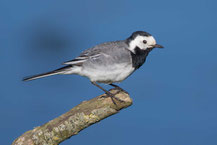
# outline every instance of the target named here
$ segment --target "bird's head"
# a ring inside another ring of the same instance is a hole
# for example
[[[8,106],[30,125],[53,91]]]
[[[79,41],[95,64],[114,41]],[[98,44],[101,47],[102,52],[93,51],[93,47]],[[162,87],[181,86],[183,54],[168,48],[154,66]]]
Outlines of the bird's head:
[[[142,31],[137,31],[133,33],[127,40],[127,42],[129,46],[129,50],[133,52],[134,52],[134,51],[137,47],[142,50],[152,50],[154,48],[162,48],[164,47],[156,43],[156,41],[152,35],[146,32]]]

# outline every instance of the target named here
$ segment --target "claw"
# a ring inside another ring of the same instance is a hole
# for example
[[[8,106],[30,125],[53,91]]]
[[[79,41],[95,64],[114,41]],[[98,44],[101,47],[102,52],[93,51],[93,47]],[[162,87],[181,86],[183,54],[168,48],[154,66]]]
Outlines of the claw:
[[[114,84],[109,84],[114,87],[114,89],[121,91],[127,94],[129,94],[129,93],[120,87]]]
[[[117,93],[113,94],[103,88],[95,82],[91,82],[91,83],[99,88],[104,91],[107,95],[108,96],[101,96],[104,97],[110,97],[113,103],[117,106],[116,101],[115,103],[114,98],[119,101],[121,102],[125,102],[124,101],[116,97],[115,95],[119,93],[120,92],[115,92]],[[117,86],[117,88],[120,88],[122,92],[123,90],[124,92],[124,90]],[[117,85],[109,84],[115,87]]]

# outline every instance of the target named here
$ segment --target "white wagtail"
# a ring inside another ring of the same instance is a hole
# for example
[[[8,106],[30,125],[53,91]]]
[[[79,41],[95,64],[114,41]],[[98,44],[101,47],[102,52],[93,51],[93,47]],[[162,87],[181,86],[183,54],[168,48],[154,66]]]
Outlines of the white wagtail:
[[[109,42],[104,43],[97,45],[82,52],[79,56],[72,60],[62,63],[67,66],[49,72],[25,78],[24,77],[24,81],[27,81],[58,74],[77,74],[81,76],[84,76],[90,79],[91,83],[93,84],[105,92],[111,98],[114,103],[113,97],[117,98],[108,91],[103,88],[96,83],[103,83],[108,84],[120,90],[124,90],[119,87],[119,86],[112,84],[116,82],[120,82],[124,80],[129,76],[145,62],[146,58],[151,51],[155,48],[163,48],[163,46],[156,44],[156,41],[152,35],[146,32],[142,31],[135,31],[130,37],[125,40]]]

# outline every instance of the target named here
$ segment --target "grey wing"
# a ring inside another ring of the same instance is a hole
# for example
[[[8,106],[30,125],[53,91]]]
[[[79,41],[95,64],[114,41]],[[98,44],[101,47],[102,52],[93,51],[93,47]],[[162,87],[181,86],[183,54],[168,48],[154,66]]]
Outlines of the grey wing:
[[[106,65],[118,63],[122,63],[126,62],[129,63],[131,62],[130,57],[130,52],[127,48],[126,50],[127,44],[123,41],[117,41],[113,42],[109,42],[98,45],[92,48],[86,50],[80,54],[81,55],[72,60],[66,62],[63,64],[80,65],[84,64],[97,65]]]
[[[81,65],[86,61],[90,59],[96,59],[101,55],[100,51],[92,50],[93,49],[88,49],[86,50],[79,55],[81,56],[79,56],[74,59],[63,63],[63,64],[72,65]]]

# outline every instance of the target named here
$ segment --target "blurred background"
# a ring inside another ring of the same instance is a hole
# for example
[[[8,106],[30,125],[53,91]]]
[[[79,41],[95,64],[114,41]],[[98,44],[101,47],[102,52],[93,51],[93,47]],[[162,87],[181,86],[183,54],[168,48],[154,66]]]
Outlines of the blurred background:
[[[119,85],[129,92],[134,101],[132,106],[82,131],[77,135],[62,143],[62,145],[69,145],[73,144],[82,145],[90,144],[99,145],[129,145],[133,144],[156,145],[217,145],[217,48],[216,44],[217,24],[217,2],[213,0],[184,0],[180,1],[168,0],[153,0],[149,1],[139,0],[111,0],[107,1],[97,0],[67,0],[63,1],[55,0],[39,0],[35,1],[25,0],[0,0],[0,63],[1,67],[0,80],[0,132],[1,144],[11,144],[13,140],[25,132],[43,124],[52,119],[62,114],[81,102],[92,98],[103,93],[103,92],[91,84],[88,79],[76,75],[56,76],[29,82],[21,82],[23,77],[52,70],[61,67],[61,63],[77,56],[85,49],[106,41],[121,40],[130,36],[132,32],[139,30],[147,31],[155,37],[158,43],[164,46],[164,50],[156,49],[149,55],[145,64],[126,80]],[[105,86],[108,90],[111,87]]]

